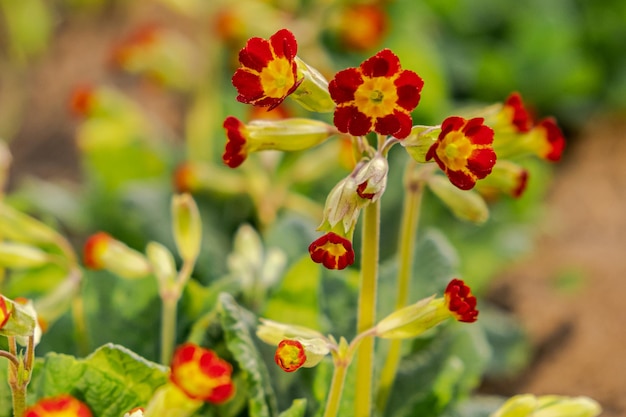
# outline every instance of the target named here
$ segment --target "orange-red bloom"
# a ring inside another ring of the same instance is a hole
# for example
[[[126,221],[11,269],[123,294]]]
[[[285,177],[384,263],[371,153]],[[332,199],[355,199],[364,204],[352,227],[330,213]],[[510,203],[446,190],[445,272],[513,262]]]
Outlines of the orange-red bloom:
[[[68,394],[63,394],[55,397],[41,399],[34,405],[28,408],[24,413],[24,417],[92,417],[92,413],[86,404],[73,397]]]
[[[340,132],[348,133],[354,136],[361,136],[373,131],[383,135],[392,135],[399,139],[407,137],[410,133],[412,125],[412,118],[410,113],[419,103],[423,80],[414,72],[402,69],[398,58],[390,49],[384,49],[362,63],[359,68],[349,68],[338,72],[329,84],[329,91],[333,100],[337,105],[334,115],[334,123]]]
[[[444,171],[452,183],[459,188],[465,190],[473,188],[477,180],[486,177],[491,171],[496,161],[496,155],[492,146],[494,133],[491,128],[483,124],[483,118],[475,118],[467,120],[460,117],[452,116],[443,121],[438,139],[431,147],[426,154],[426,160],[435,159],[440,168]]]
[[[531,130],[533,126],[533,118],[525,107],[521,95],[517,92],[513,92],[507,98],[502,109],[502,113],[508,123],[515,128],[513,129],[520,133],[525,133]]]
[[[237,100],[243,103],[252,104],[256,106],[267,107],[271,110],[277,106],[298,87],[302,80],[297,80],[297,65],[295,59],[297,52],[297,43],[293,33],[286,29],[281,29],[267,40],[256,37],[250,38],[243,49],[239,53],[240,68],[236,71],[232,79],[232,83],[236,88],[239,94]]]
[[[244,162],[248,154],[248,150],[246,146],[247,141],[245,129],[245,124],[235,117],[229,116],[224,121],[223,126],[226,131],[227,137],[228,138],[222,158],[225,164],[232,168],[236,168]]]
[[[191,343],[187,343],[180,346],[174,354],[171,365],[170,381],[190,398],[196,400],[201,400],[216,404],[225,402],[231,398],[235,390],[231,377],[232,367],[228,362],[220,358],[211,350],[205,349]]]
[[[387,31],[388,25],[388,17],[382,6],[377,4],[355,4],[346,7],[341,13],[339,27],[339,39],[345,48],[360,51],[365,51],[378,45]]]
[[[533,129],[534,133],[539,135],[542,138],[541,145],[537,146],[538,150],[537,152],[539,156],[553,162],[559,161],[565,146],[565,140],[563,135],[554,118],[549,117],[540,121]]]
[[[83,260],[86,267],[97,270],[105,267],[102,259],[103,254],[107,251],[108,246],[113,239],[110,235],[104,232],[97,232],[89,237],[84,245],[83,256]]]
[[[6,303],[6,302],[3,297],[0,296],[0,329],[2,329],[8,320],[10,316],[10,312]]]
[[[313,261],[317,263],[322,263],[327,269],[343,269],[354,263],[354,253],[351,241],[333,232],[329,232],[316,240],[310,244],[309,249],[310,256]]]
[[[77,116],[84,117],[88,115],[90,111],[93,107],[94,101],[94,87],[87,85],[80,85],[74,89],[70,98],[69,107],[73,114]]]
[[[446,288],[444,295],[445,303],[452,314],[458,321],[471,323],[477,321],[478,311],[476,308],[476,299],[472,294],[470,289],[461,279],[453,279]]]
[[[302,344],[298,340],[286,339],[279,342],[274,358],[277,365],[286,372],[293,372],[302,367],[306,360],[305,350]]]

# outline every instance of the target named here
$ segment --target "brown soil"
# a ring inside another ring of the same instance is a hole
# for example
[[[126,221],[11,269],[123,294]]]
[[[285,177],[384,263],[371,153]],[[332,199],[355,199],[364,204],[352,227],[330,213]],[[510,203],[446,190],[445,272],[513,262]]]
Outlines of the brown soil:
[[[541,226],[542,232],[534,253],[510,269],[494,286],[493,293],[513,310],[528,331],[536,353],[531,367],[521,378],[509,381],[508,394],[527,392],[544,394],[589,395],[602,403],[605,417],[626,416],[626,357],[621,349],[626,349],[626,313],[622,308],[626,285],[626,122],[603,120],[595,121],[568,152],[567,157],[559,169],[548,200],[547,220]],[[25,173],[45,178],[75,178],[78,172],[72,136],[72,122],[67,115],[65,104],[74,85],[82,80],[97,83],[110,81],[106,68],[108,49],[115,39],[131,30],[136,21],[114,16],[115,24],[98,23],[92,19],[64,22],[47,54],[23,76],[30,81],[26,84],[26,113],[23,124],[11,145],[14,158],[12,184]],[[143,96],[142,102],[151,104],[155,112],[163,117],[174,117],[167,122],[175,129],[180,127],[180,114],[150,90],[141,89],[132,93]],[[559,290],[557,278],[571,272],[582,274],[582,286],[576,292]],[[148,20],[160,20],[158,16],[148,10]],[[8,103],[6,95],[0,102]]]

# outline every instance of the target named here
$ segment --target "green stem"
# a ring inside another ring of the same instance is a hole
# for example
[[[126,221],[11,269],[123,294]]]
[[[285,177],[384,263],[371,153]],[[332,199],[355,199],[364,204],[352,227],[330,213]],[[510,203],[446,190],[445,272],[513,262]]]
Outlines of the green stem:
[[[336,417],[338,412],[348,366],[348,362],[340,360],[342,361],[335,361],[335,365],[332,378],[331,385],[325,410],[324,417]]]
[[[34,337],[29,335],[26,356],[18,360],[17,351],[17,346],[15,337],[9,337],[9,344],[10,356],[6,355],[2,355],[10,360],[8,380],[12,395],[13,417],[23,417],[26,407],[26,399],[27,387],[30,381],[34,359]]]
[[[361,266],[361,275],[358,304],[357,327],[357,334],[367,331],[375,325],[376,313],[376,302],[380,229],[380,199],[364,208],[362,231]],[[374,338],[365,338],[357,350],[356,365],[355,417],[366,417],[370,416],[372,405],[372,381],[374,361]]]
[[[168,295],[163,296],[162,302],[161,321],[161,351],[160,362],[165,365],[169,365],[172,357],[174,346],[175,346],[176,334],[177,308],[178,298]]]
[[[424,186],[422,180],[416,173],[416,165],[412,160],[408,163],[405,175],[405,193],[399,239],[399,260],[397,284],[396,310],[405,306],[408,302],[413,256],[419,219]],[[391,340],[384,367],[381,372],[379,390],[376,402],[378,413],[383,414],[396,376],[401,357],[402,339]]]

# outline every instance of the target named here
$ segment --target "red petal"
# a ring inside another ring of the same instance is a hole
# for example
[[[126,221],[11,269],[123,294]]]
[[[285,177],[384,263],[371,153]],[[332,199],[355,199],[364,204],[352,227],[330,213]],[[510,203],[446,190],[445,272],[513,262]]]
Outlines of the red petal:
[[[532,128],[533,122],[532,117],[524,106],[520,93],[514,92],[509,95],[505,102],[505,107],[511,108],[513,112],[512,120],[512,124],[517,128],[518,132],[528,132]]]
[[[259,72],[273,59],[273,57],[269,42],[261,38],[255,37],[249,39],[244,48],[241,49],[239,53],[239,60],[242,66],[252,69]]]
[[[478,149],[473,151],[470,157],[467,161],[467,167],[477,178],[481,179],[487,176],[491,172],[494,165],[496,161],[496,155],[492,148],[488,148],[484,149]]]
[[[362,63],[360,67],[364,75],[371,77],[388,77],[397,73],[401,70],[399,58],[389,49],[384,49]]]
[[[239,95],[237,98],[238,101],[249,104],[254,102],[263,96],[264,92],[259,75],[257,75],[252,73],[245,69],[238,69],[234,74],[232,78],[232,83],[238,91]]]
[[[269,41],[277,57],[285,57],[290,60],[296,57],[297,51],[297,42],[293,33],[286,29],[281,29],[270,37]]]
[[[395,111],[393,115],[388,115],[382,118],[378,118],[374,130],[378,133],[385,135],[391,135],[399,139],[405,138],[410,134],[412,126],[412,119],[410,115],[397,111]]]
[[[356,107],[348,106],[336,108],[334,115],[334,123],[338,130],[343,133],[348,133],[354,136],[361,136],[370,132],[372,128],[372,123],[371,118],[361,112],[360,113]]]
[[[563,135],[554,118],[547,118],[542,120],[538,125],[543,127],[546,131],[547,139],[550,144],[550,150],[545,156],[546,159],[556,162],[560,159],[565,146],[565,140]]]
[[[419,103],[421,90],[423,86],[423,80],[415,73],[411,71],[405,70],[400,75],[396,81],[395,84],[397,88],[397,93],[398,97],[397,104],[407,110],[412,111]]]
[[[335,103],[340,104],[353,101],[355,92],[359,86],[364,82],[361,73],[355,68],[348,68],[337,73],[333,79],[329,84],[329,90],[331,97]]]
[[[462,171],[457,171],[447,170],[445,171],[451,183],[460,189],[465,190],[472,189],[475,185],[476,179],[469,174]]]
[[[465,119],[461,117],[456,116],[452,116],[445,119],[442,123],[442,127],[441,125],[442,130],[438,137],[440,141],[449,133],[452,131],[456,131],[460,129],[465,123]]]

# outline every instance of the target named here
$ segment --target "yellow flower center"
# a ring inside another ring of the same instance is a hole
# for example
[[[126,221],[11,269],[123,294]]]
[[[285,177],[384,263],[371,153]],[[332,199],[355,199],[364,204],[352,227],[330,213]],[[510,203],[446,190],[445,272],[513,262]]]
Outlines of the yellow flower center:
[[[450,169],[454,171],[458,171],[463,169],[467,166],[467,161],[473,151],[475,146],[471,142],[462,132],[454,131],[446,135],[437,149],[437,154],[441,161]]]
[[[341,257],[345,255],[347,251],[346,251],[345,247],[341,244],[329,242],[326,242],[322,247],[322,249],[332,256],[335,257]]]
[[[355,93],[355,102],[359,111],[371,117],[376,118],[383,117],[390,114],[396,106],[398,98],[395,84],[393,78],[379,77],[364,77],[364,82],[358,88]]]
[[[226,379],[226,383],[228,378],[213,378],[203,373],[203,372],[195,361],[181,364],[176,368],[177,378],[181,385],[183,385],[186,392],[197,398],[206,396],[208,394],[217,386],[222,384],[222,379]]]
[[[287,95],[288,91],[292,88],[295,83],[295,79],[292,70],[290,61],[285,58],[277,58],[270,61],[267,66],[261,71],[260,76],[261,83],[266,96],[273,98],[281,98]]]

